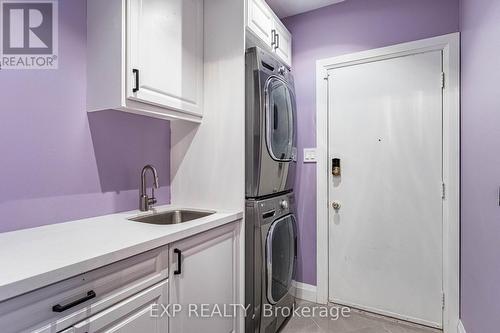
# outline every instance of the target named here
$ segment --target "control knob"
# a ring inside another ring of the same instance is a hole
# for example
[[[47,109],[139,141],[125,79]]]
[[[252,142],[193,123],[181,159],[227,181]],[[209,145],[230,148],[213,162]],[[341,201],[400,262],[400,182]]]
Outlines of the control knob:
[[[288,209],[289,207],[288,201],[286,200],[282,200],[279,205],[280,205],[280,209],[281,208],[284,210]]]

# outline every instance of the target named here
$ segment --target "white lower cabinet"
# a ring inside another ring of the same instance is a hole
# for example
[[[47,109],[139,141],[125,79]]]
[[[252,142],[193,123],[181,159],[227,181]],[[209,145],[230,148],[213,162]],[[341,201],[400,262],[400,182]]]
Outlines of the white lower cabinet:
[[[211,333],[238,332],[238,318],[231,316],[232,309],[231,305],[239,302],[238,295],[239,286],[238,281],[238,223],[233,223],[223,227],[171,244],[169,250],[171,273],[169,288],[170,304],[181,304],[183,311],[169,319],[169,332],[198,332]],[[223,314],[221,316],[217,310]]]
[[[173,243],[169,245],[169,264],[171,268],[169,280],[165,281],[83,321],[62,332],[65,333],[165,333],[169,332],[184,333],[204,332],[211,333],[238,332],[238,318],[235,311],[240,309],[232,305],[238,304],[238,237],[239,225],[234,223]],[[169,315],[164,315],[162,305],[169,306]]]
[[[129,299],[133,296],[160,283],[168,278],[168,246],[163,246],[156,249],[116,262],[19,296],[0,303],[0,332],[5,333],[33,332],[40,333],[52,333],[60,331],[101,313]]]
[[[83,321],[62,332],[65,333],[168,333],[168,316],[161,316],[161,311],[156,310],[161,308],[161,304],[167,304],[168,286],[168,282],[164,281],[117,304]]]
[[[34,333],[115,333],[188,333],[201,332],[208,333],[239,332],[240,317],[232,316],[233,304],[240,303],[239,295],[241,270],[239,233],[241,227],[239,222],[234,222],[111,264],[0,303],[0,332],[5,333],[29,332]],[[171,310],[181,305],[181,311],[174,314]],[[168,313],[164,309],[170,309]]]

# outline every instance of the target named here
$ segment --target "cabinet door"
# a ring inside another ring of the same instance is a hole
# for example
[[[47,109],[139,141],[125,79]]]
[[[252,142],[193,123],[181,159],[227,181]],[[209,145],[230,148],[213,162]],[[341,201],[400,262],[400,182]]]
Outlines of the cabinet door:
[[[286,28],[280,21],[275,21],[275,30],[277,35],[276,38],[274,49],[276,53],[287,65],[291,67],[292,61],[292,37],[290,32]]]
[[[168,282],[164,281],[119,303],[112,307],[95,315],[67,330],[63,333],[136,333],[141,332],[146,333],[168,333],[168,317],[159,315],[163,313],[160,304],[167,305]]]
[[[203,0],[128,0],[127,35],[127,98],[200,116],[202,112],[203,70]]]
[[[237,304],[239,300],[237,295],[238,287],[238,270],[237,266],[238,258],[237,234],[239,227],[238,223],[231,224],[170,245],[170,254],[172,269],[169,292],[171,304],[181,304],[183,309],[188,309],[189,304],[198,305],[197,311],[193,311],[189,318],[189,311],[184,311],[169,319],[169,332],[194,332],[221,333],[237,331],[237,317],[226,318],[215,315],[210,318],[202,317],[201,304],[209,304],[209,317],[216,304],[222,311],[224,305]]]
[[[271,11],[267,5],[263,0],[248,0],[248,13],[247,24],[250,30],[258,37],[267,45],[269,46],[273,43],[273,39],[274,19]]]

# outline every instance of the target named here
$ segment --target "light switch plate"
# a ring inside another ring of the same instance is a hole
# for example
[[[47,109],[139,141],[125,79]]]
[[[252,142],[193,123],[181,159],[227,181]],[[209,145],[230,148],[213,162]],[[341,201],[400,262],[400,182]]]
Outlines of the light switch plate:
[[[316,148],[304,148],[303,153],[304,154],[303,159],[304,163],[315,163],[317,162],[316,155]]]

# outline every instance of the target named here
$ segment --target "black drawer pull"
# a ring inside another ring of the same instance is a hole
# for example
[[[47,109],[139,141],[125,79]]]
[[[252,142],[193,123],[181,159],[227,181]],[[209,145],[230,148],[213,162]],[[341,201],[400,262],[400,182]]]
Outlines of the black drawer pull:
[[[140,80],[139,74],[139,70],[137,69],[133,69],[133,74],[135,77],[135,85],[132,90],[134,94],[135,93],[140,89],[139,79]]]
[[[53,312],[57,312],[59,313],[67,310],[78,305],[83,303],[96,297],[96,293],[92,290],[88,292],[86,296],[65,305],[58,304],[53,306],[52,309]]]
[[[177,255],[177,270],[174,271],[174,275],[180,275],[182,272],[182,251],[176,248],[175,250],[174,248],[174,253],[178,254]]]

